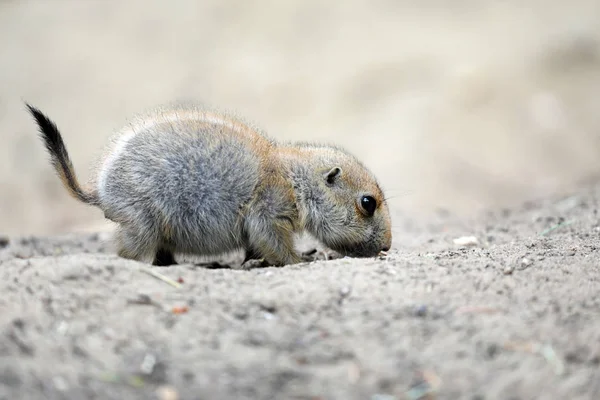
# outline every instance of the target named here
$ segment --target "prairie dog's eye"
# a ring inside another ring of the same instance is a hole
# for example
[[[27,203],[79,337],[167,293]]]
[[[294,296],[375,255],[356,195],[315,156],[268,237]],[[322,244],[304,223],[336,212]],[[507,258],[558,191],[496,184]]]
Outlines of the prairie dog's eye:
[[[360,200],[360,205],[368,217],[373,216],[374,213],[377,207],[377,203],[375,199],[371,196],[366,195],[368,196],[362,196]]]

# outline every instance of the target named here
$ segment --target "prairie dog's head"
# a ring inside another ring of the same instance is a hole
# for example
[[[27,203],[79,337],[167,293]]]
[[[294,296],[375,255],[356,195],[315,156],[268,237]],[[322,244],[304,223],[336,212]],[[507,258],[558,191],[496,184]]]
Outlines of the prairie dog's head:
[[[355,257],[373,257],[390,248],[392,239],[390,214],[383,192],[373,174],[353,156],[338,148],[326,146],[308,146],[303,149],[315,160],[310,167],[309,176],[313,186],[302,191],[305,213],[305,228],[328,247],[343,255]]]

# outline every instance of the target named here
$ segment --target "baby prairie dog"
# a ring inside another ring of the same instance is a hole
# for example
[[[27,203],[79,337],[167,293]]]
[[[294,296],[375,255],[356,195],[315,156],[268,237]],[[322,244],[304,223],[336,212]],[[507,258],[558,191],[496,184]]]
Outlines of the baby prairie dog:
[[[115,136],[87,186],[80,186],[61,135],[54,122],[33,106],[26,104],[36,122],[56,172],[72,196],[103,211],[106,218],[118,224],[116,239],[118,256],[163,266],[176,264],[174,253],[212,256],[243,249],[247,259],[261,259],[275,267],[302,261],[294,246],[294,234],[307,231],[329,248],[343,255],[355,257],[371,257],[390,248],[392,239],[390,214],[383,193],[374,175],[353,156],[338,147],[306,143],[278,143],[255,128],[231,116],[192,106],[176,106],[161,108],[139,116]]]

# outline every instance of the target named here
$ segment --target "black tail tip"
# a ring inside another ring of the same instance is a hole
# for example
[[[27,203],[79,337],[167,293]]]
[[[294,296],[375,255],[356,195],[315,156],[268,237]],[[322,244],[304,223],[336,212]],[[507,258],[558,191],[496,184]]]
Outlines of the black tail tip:
[[[34,119],[38,126],[41,134],[45,137],[59,137],[58,130],[55,123],[47,116],[41,111],[37,108],[26,102],[25,103],[26,107]]]
[[[36,120],[44,119],[44,115],[43,114],[39,109],[27,102],[24,102],[25,106],[27,109],[32,115]]]

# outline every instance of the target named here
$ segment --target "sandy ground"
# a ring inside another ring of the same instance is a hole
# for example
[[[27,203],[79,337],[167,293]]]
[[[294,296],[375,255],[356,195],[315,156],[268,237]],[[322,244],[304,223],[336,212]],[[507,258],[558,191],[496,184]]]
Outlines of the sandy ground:
[[[598,204],[600,167],[600,3],[596,0],[464,1],[343,1],[176,1],[154,1],[0,0],[0,399],[85,398],[381,400],[420,399],[600,399],[600,277]],[[234,111],[264,128],[274,138],[335,142],[357,154],[379,177],[391,201],[394,227],[393,250],[382,259],[336,259],[280,268],[239,269],[232,258],[227,269],[190,262],[156,271],[182,283],[178,289],[148,274],[144,265],[115,258],[103,213],[73,201],[59,185],[22,101],[37,105],[59,124],[80,178],[85,181],[107,138],[133,114],[160,103],[194,99]],[[460,247],[453,239],[473,235],[479,240],[476,246]]]
[[[363,260],[340,258],[278,268],[213,268],[191,263],[154,270],[180,284],[177,288],[144,272],[146,265],[114,257],[110,243],[99,234],[13,238],[0,253],[0,398],[70,398],[125,398],[192,399],[352,399],[386,400],[401,399],[594,399],[600,397],[600,264],[597,257],[600,244],[600,185],[551,201],[533,202],[516,209],[487,214],[467,224],[448,215],[418,229],[409,220],[397,239],[405,245],[380,258]],[[452,241],[464,235],[475,235],[480,244],[463,248]]]

